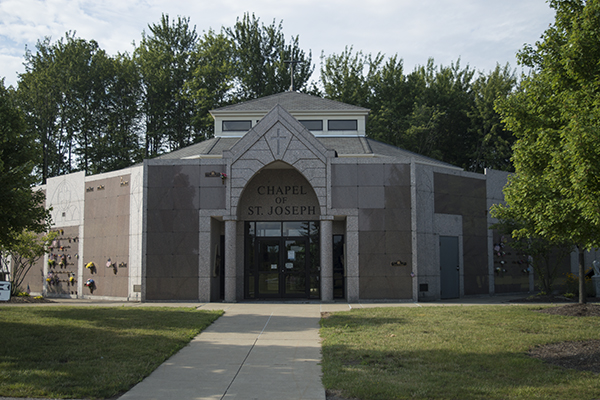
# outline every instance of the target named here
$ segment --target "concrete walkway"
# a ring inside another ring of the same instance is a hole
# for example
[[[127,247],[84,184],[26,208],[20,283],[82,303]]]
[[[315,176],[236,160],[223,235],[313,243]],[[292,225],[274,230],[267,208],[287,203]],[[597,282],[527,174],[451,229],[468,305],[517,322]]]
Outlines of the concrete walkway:
[[[184,399],[280,399],[325,400],[325,392],[321,383],[319,323],[320,315],[320,304],[276,304],[262,303],[212,304],[201,305],[199,309],[225,309],[225,314],[199,335],[187,346],[156,369],[152,374],[121,397],[120,400]]]

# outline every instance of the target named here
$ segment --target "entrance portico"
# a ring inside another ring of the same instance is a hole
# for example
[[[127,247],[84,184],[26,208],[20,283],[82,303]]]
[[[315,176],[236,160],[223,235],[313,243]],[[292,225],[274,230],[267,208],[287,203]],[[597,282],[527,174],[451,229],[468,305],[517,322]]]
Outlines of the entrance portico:
[[[334,156],[334,152],[328,150],[296,120],[279,106],[272,111],[223,156],[229,161],[229,175],[233,179],[222,179],[228,190],[227,198],[233,215],[222,216],[225,223],[225,301],[268,298],[300,298],[333,300],[332,216],[327,215],[327,158]]]

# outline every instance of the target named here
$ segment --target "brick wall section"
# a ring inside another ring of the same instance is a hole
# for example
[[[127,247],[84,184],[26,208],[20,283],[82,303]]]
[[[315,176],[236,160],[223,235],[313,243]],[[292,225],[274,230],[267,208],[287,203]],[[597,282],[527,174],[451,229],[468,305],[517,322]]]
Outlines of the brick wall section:
[[[84,225],[84,259],[83,282],[90,278],[95,280],[96,288],[92,293],[87,287],[83,287],[83,295],[89,295],[123,297],[128,297],[128,266],[118,267],[122,263],[127,264],[129,259],[130,186],[120,182],[130,182],[130,174],[121,176],[86,182]],[[116,275],[113,268],[107,268],[106,263],[110,257],[111,262],[117,264]],[[84,267],[90,262],[94,262],[97,268],[94,272]]]
[[[462,215],[463,225],[463,252],[464,274],[464,289],[465,295],[485,294],[489,292],[487,226],[486,180],[438,173],[434,173],[434,213]]]

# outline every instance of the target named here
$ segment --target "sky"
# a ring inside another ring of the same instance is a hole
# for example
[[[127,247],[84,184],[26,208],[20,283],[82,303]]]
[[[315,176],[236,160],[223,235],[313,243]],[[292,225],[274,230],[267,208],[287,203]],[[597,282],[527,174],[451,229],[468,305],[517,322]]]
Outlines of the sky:
[[[95,41],[110,55],[133,51],[134,43],[139,43],[143,31],[149,32],[148,25],[158,23],[164,13],[173,19],[179,16],[190,18],[190,23],[200,35],[210,29],[220,31],[221,27],[230,27],[246,13],[253,13],[266,25],[282,21],[286,42],[293,36],[299,36],[299,46],[307,53],[311,51],[316,73],[320,66],[320,55],[341,54],[347,46],[367,54],[384,54],[386,59],[395,55],[403,60],[406,74],[432,57],[437,65],[448,65],[460,59],[461,67],[468,65],[478,71],[488,72],[497,66],[508,64],[519,71],[515,55],[526,44],[535,44],[554,19],[554,12],[544,0],[219,0],[0,0],[0,78],[5,77],[5,85],[16,85],[19,73],[24,72],[23,64],[26,47],[33,52],[37,42],[49,36],[53,43],[70,31],[75,32],[77,37]]]

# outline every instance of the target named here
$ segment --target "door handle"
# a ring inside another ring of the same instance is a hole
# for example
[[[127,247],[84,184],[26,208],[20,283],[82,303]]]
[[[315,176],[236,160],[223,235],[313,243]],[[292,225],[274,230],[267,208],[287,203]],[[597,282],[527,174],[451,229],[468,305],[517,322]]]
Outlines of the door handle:
[[[457,265],[456,270],[459,271],[460,269],[459,265],[458,267]]]

